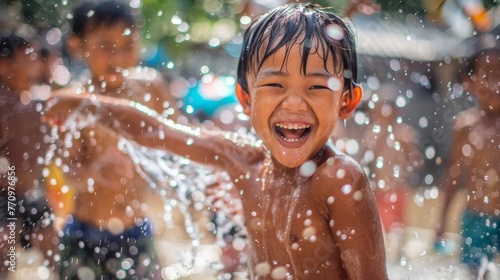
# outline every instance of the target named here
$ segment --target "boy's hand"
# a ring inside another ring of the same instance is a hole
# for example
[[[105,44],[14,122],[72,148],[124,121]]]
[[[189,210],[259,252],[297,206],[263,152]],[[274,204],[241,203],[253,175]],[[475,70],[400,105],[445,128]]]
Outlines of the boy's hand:
[[[71,93],[59,93],[55,94],[47,100],[45,109],[42,116],[42,121],[49,123],[49,125],[55,125],[59,126],[63,125],[68,116],[78,108],[88,104],[90,106],[85,110],[88,110],[93,103],[91,100],[92,97],[88,94],[79,94],[79,95]]]

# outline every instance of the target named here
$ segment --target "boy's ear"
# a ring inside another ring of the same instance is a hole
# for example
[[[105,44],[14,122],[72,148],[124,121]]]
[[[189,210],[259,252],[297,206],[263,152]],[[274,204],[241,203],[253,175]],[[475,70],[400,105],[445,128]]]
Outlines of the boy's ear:
[[[70,53],[74,58],[82,59],[84,55],[84,51],[83,46],[82,39],[78,38],[77,36],[73,35],[74,36],[70,36],[67,41],[67,46]]]
[[[342,98],[341,101],[342,105],[339,111],[339,116],[340,118],[345,119],[349,118],[351,114],[355,109],[361,100],[363,95],[362,88],[359,86],[355,86],[351,91],[347,90],[342,94]]]
[[[244,90],[243,89],[239,83],[236,83],[236,94],[238,99],[244,110],[244,112],[246,115],[250,115],[250,95]]]

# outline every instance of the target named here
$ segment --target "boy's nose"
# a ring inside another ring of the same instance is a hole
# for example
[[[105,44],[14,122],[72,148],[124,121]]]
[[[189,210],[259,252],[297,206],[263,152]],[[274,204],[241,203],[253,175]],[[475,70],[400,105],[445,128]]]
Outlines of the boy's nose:
[[[291,94],[285,98],[282,103],[282,109],[288,110],[292,112],[305,111],[307,110],[307,105],[304,99],[301,97],[295,94]]]

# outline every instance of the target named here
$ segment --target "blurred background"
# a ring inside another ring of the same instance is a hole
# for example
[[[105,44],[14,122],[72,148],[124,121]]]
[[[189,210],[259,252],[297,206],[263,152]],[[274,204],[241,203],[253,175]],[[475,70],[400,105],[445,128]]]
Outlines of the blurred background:
[[[398,122],[406,123],[416,131],[414,136],[424,162],[408,176],[407,184],[411,187],[406,199],[408,203],[404,218],[405,234],[414,238],[388,248],[389,256],[398,266],[391,271],[399,276],[417,272],[415,279],[436,272],[410,271],[402,254],[409,260],[427,254],[432,246],[432,235],[439,218],[438,212],[440,207],[439,186],[445,164],[449,156],[452,124],[456,114],[474,105],[474,101],[466,94],[458,81],[458,75],[464,58],[470,55],[478,47],[498,46],[499,36],[500,12],[498,0],[421,0],[409,1],[387,0],[318,0],[313,2],[335,9],[338,13],[350,18],[358,40],[357,44],[359,71],[358,81],[364,89],[363,104],[348,122],[353,124],[333,138],[335,143],[351,155],[359,158],[361,142],[359,135],[370,123],[371,116],[363,108],[380,99],[393,101],[398,110]],[[224,128],[239,129],[246,126],[234,126],[235,121],[249,122],[237,107],[234,92],[237,58],[241,49],[242,34],[255,16],[283,3],[300,1],[268,0],[130,0],[130,5],[141,18],[139,26],[142,32],[141,65],[155,68],[163,74],[178,102],[178,106],[194,121],[204,122]],[[65,40],[69,35],[71,12],[76,0],[0,0],[0,27],[3,32],[15,32],[39,41],[48,69],[47,86],[58,88],[67,84],[86,67],[69,56]],[[459,233],[459,219],[451,219],[448,228],[451,233]],[[236,106],[231,115],[218,110],[226,105]],[[461,196],[455,205],[457,209],[452,215],[456,215],[464,203]],[[413,264],[416,268],[430,265],[432,261]],[[456,261],[456,255],[446,261]]]

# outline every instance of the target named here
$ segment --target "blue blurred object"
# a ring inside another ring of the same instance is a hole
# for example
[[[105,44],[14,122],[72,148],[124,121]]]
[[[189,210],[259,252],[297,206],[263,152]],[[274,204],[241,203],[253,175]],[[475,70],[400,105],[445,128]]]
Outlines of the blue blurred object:
[[[210,76],[206,76],[197,82],[195,86],[191,87],[183,99],[184,104],[182,109],[188,114],[191,114],[203,121],[207,119],[211,119],[219,108],[225,105],[238,103],[235,92],[235,78],[230,76],[216,76],[212,78]]]
[[[437,241],[436,241],[434,245],[434,248],[437,253],[443,255],[453,255],[454,251],[455,253],[456,247],[457,245],[455,241],[451,239],[441,239]]]

